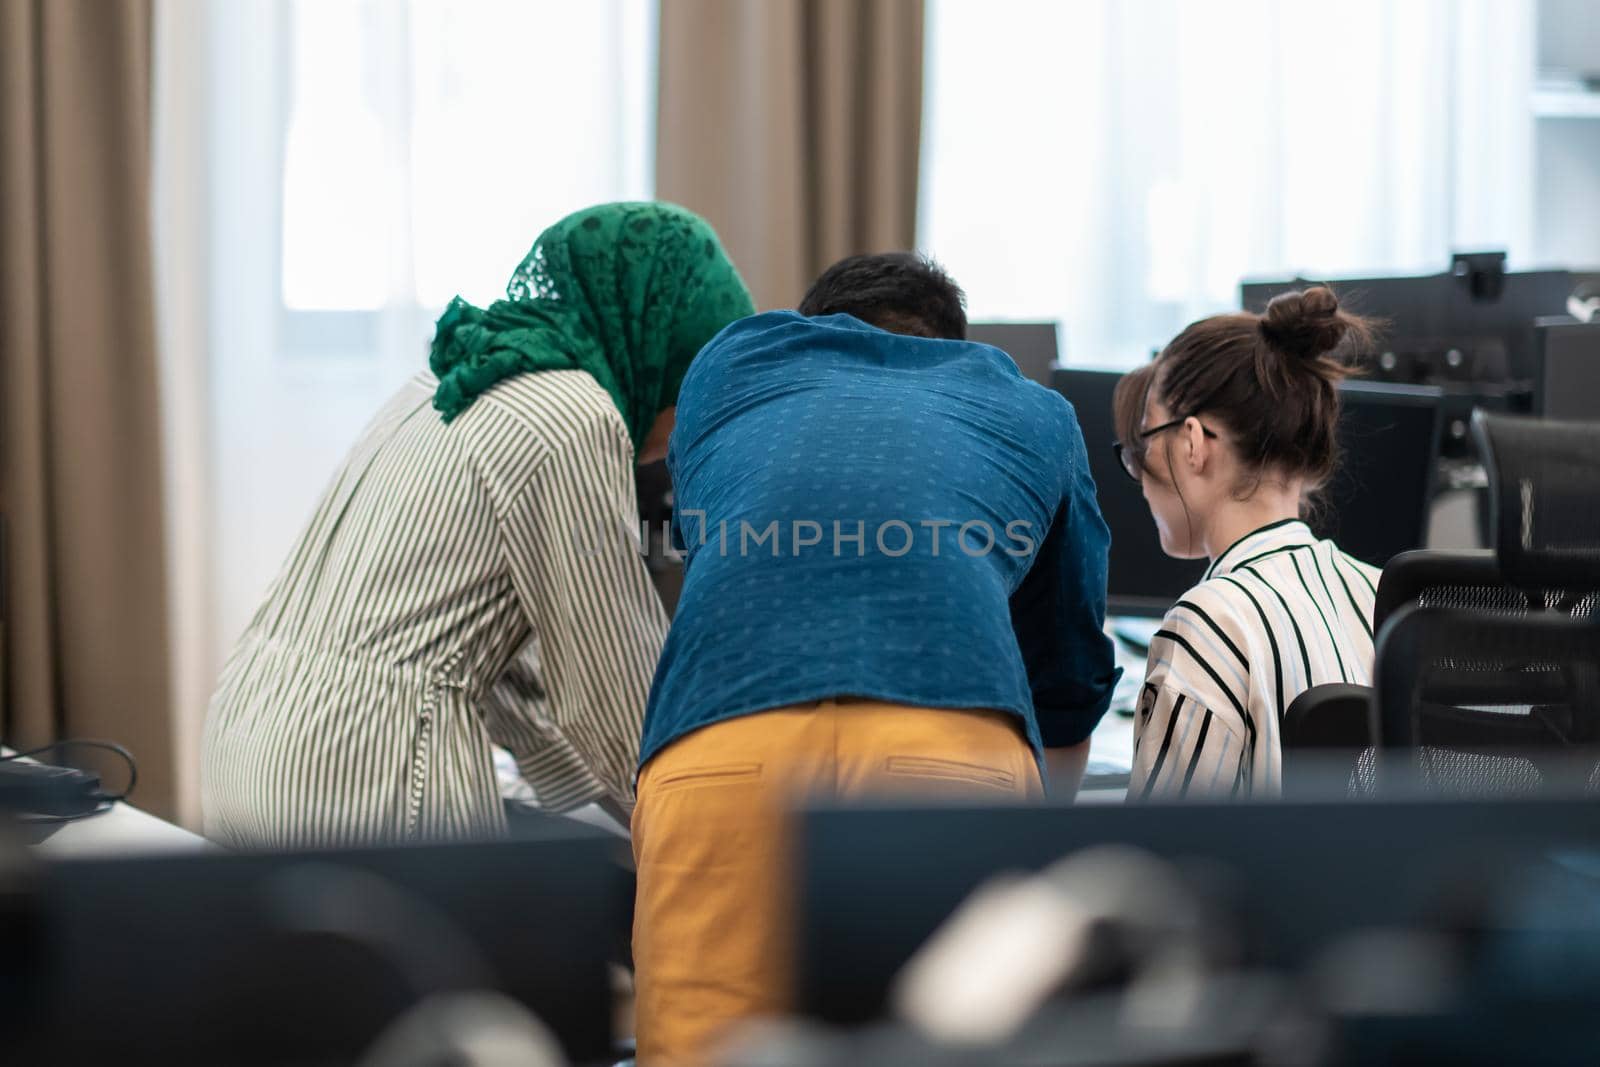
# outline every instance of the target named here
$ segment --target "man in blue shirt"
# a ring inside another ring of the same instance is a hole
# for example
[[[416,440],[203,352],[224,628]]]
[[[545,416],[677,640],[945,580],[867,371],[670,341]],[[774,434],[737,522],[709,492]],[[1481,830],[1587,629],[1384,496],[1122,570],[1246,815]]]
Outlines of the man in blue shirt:
[[[727,327],[700,352],[684,379],[668,459],[674,485],[676,533],[686,554],[685,582],[647,707],[633,832],[640,887],[635,930],[640,1062],[694,1062],[724,1023],[784,1008],[791,954],[781,810],[797,796],[848,798],[891,792],[1016,799],[1075,793],[1091,732],[1106,709],[1117,674],[1103,624],[1108,539],[1073,409],[1063,397],[1023,378],[1004,352],[967,341],[962,292],[936,265],[911,254],[890,254],[843,260],[818,279],[798,311],[756,315]]]

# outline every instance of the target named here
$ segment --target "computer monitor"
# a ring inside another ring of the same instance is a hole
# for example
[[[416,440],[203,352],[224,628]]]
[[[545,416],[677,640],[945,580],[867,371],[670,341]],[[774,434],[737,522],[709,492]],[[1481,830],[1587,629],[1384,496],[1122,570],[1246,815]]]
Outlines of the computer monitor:
[[[487,989],[520,1003],[552,1030],[572,1062],[612,1061],[612,994],[608,960],[628,919],[627,876],[613,835],[553,817],[537,830],[522,826],[517,840],[287,853],[203,853],[62,861],[45,867],[33,884],[11,885],[0,903],[13,950],[0,954],[0,988],[20,988],[25,995],[0,1005],[6,1047],[16,1063],[71,1062],[271,1063],[352,1062],[387,1027],[430,994]]]
[[[1365,928],[1423,927],[1450,921],[1449,906],[1484,889],[1495,879],[1544,862],[1591,864],[1600,840],[1600,806],[1580,796],[1516,801],[1401,800],[1066,807],[953,807],[837,809],[807,812],[799,836],[798,1004],[802,1013],[837,1024],[860,1024],[883,1015],[893,977],[975,888],[1001,873],[1037,871],[1077,851],[1099,845],[1130,845],[1188,866],[1207,887],[1225,891],[1253,937],[1244,947],[1266,966],[1299,966],[1336,937]]]
[[[1005,351],[1011,357],[1025,377],[1049,387],[1058,357],[1057,323],[1052,322],[987,322],[968,324],[968,340],[993,346]]]
[[[1426,276],[1319,280],[1303,279],[1244,281],[1239,289],[1243,309],[1261,313],[1272,298],[1283,292],[1325,282],[1334,288],[1344,309],[1381,319],[1377,350],[1358,355],[1371,379],[1416,384],[1454,382],[1526,388],[1533,377],[1535,348],[1534,319],[1564,313],[1575,283],[1572,274],[1558,270],[1491,274],[1488,285],[1475,285],[1476,276],[1468,266],[1471,257],[1458,257],[1461,270]]]
[[[1563,318],[1544,319],[1536,325],[1537,338],[1534,395],[1534,411],[1538,414],[1562,420],[1600,420],[1600,322],[1584,322]]]
[[[1341,383],[1340,462],[1311,524],[1319,535],[1333,539],[1342,550],[1380,569],[1398,553],[1424,547],[1438,466],[1443,390],[1430,386],[1411,386],[1355,380]]]
[[[1204,560],[1175,560],[1164,553],[1151,515],[1139,485],[1129,478],[1114,455],[1115,432],[1111,397],[1122,372],[1061,367],[1053,375],[1052,386],[1073,404],[1084,438],[1101,510],[1111,532],[1107,608],[1110,614],[1160,617],[1180,596],[1202,578],[1206,565]]]
[[[1342,413],[1339,434],[1342,460],[1311,523],[1319,535],[1333,538],[1345,552],[1381,568],[1394,554],[1425,545],[1428,513],[1437,469],[1441,390],[1437,387],[1347,381],[1341,385]],[[1107,608],[1112,615],[1160,616],[1204,575],[1205,560],[1175,560],[1164,553],[1141,488],[1122,470],[1112,450],[1115,433],[1111,400],[1120,372],[1062,367],[1053,377],[1054,388],[1073,402],[1086,444],[1101,509],[1111,531]]]

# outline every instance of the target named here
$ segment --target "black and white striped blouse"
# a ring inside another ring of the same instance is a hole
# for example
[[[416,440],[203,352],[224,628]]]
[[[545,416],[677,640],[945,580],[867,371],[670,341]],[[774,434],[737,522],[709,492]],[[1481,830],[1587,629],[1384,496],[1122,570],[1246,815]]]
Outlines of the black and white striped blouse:
[[[225,843],[249,845],[323,844],[494,832],[505,826],[490,742],[510,750],[543,804],[560,811],[608,794],[631,804],[643,709],[668,622],[640,556],[631,441],[610,397],[582,371],[552,371],[506,379],[447,426],[430,405],[436,381],[424,373],[406,385],[371,423],[351,451],[231,658],[210,706],[203,750],[202,785],[206,832]]]
[[[1372,626],[1378,570],[1341,552],[1331,541],[1317,540],[1303,522],[1290,520],[1266,526],[1241,539],[1215,560],[1203,580],[1172,607],[1152,641],[1135,721],[1135,747],[1129,799],[1178,796],[1277,794],[1282,788],[1281,720],[1284,710],[1305,689],[1332,681],[1370,685],[1374,651]]]

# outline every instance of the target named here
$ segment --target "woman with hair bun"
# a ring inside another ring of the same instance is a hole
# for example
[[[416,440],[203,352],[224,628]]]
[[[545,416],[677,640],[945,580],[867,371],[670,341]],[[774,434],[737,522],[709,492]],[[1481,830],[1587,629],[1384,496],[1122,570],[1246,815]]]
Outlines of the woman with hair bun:
[[[1128,474],[1140,483],[1168,555],[1211,560],[1203,580],[1172,606],[1151,644],[1145,681],[1138,704],[1130,798],[1276,794],[1282,789],[1281,715],[1298,694],[1315,685],[1333,682],[1370,684],[1374,653],[1372,621],[1378,571],[1314,536],[1302,517],[1337,465],[1338,383],[1347,372],[1345,357],[1371,343],[1372,323],[1340,310],[1334,292],[1321,286],[1280,295],[1261,313],[1215,315],[1186,327],[1151,363],[1123,377],[1114,400],[1120,459]]]

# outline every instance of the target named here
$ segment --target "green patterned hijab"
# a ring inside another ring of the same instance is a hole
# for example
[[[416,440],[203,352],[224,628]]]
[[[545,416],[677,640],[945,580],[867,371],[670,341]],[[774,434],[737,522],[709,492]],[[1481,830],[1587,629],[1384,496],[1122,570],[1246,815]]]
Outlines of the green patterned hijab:
[[[612,396],[637,450],[661,411],[675,404],[682,380],[697,351],[727,324],[754,312],[750,295],[710,225],[687,209],[664,203],[614,203],[589,208],[566,217],[542,233],[507,285],[507,297],[481,309],[456,296],[438,321],[429,364],[439,381],[433,404],[447,423],[498,382],[519,373],[574,368],[588,372]]]

